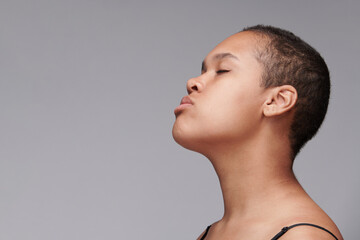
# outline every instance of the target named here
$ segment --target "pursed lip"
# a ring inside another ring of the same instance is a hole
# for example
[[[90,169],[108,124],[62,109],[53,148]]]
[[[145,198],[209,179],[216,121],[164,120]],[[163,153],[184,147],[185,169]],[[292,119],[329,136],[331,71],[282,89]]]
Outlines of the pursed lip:
[[[180,104],[193,104],[193,103],[189,96],[184,96],[181,100]]]

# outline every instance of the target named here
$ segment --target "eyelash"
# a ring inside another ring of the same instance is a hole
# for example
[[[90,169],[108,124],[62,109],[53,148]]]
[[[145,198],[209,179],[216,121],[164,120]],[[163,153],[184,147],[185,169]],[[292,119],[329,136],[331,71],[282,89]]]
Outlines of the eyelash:
[[[215,72],[218,74],[220,74],[229,72],[231,70],[219,70]]]

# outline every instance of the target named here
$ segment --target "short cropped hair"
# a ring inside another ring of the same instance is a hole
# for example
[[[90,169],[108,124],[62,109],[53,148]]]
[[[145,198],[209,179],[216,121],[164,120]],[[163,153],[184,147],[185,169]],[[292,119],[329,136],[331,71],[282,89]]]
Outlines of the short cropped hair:
[[[291,124],[289,136],[291,152],[291,158],[294,159],[304,145],[308,141],[316,134],[324,119],[327,111],[330,93],[330,78],[328,68],[324,60],[321,56],[315,49],[298,37],[289,31],[271,26],[257,25],[245,28],[241,31],[251,31],[260,37],[258,46],[256,47],[255,56],[263,67],[261,86],[266,88],[284,85],[291,85],[297,90],[298,98],[295,104],[295,114]]]

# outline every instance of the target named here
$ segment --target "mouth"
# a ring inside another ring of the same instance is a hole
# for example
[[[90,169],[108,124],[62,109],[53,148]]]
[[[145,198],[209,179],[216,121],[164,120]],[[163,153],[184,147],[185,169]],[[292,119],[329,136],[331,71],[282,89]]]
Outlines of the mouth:
[[[183,110],[191,106],[192,104],[193,106],[193,103],[189,96],[184,96],[181,101],[179,106],[178,106],[174,109],[174,113],[176,116]]]
[[[193,104],[189,96],[184,96],[182,99],[180,104]]]

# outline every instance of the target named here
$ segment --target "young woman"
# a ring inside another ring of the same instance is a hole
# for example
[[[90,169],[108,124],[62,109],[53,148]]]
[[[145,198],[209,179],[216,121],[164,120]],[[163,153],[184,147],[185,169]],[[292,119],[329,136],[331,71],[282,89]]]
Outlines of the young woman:
[[[299,38],[287,31],[269,26],[258,25],[248,28],[227,38],[213,49],[204,59],[201,75],[187,81],[188,95],[183,98],[180,105],[174,110],[176,117],[172,132],[176,142],[187,149],[201,153],[210,160],[219,178],[224,201],[224,214],[221,220],[211,224],[197,239],[216,240],[253,240],[270,239],[293,240],[319,240],[342,239],[340,232],[328,215],[308,196],[295,177],[292,168],[294,158],[304,144],[315,135],[323,120],[326,113],[330,90],[329,74],[325,62],[315,50]]]

